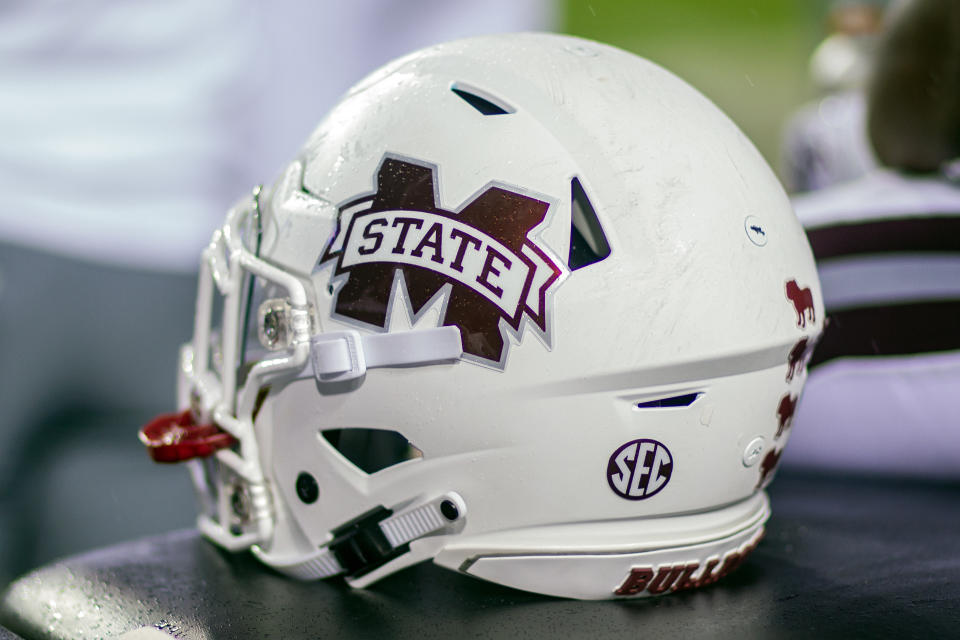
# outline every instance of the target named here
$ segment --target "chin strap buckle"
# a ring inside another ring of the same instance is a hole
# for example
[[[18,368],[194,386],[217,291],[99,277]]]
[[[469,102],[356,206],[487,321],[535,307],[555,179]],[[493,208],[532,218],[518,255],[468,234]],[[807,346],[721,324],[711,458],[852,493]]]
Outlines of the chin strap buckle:
[[[392,511],[380,506],[343,525],[333,531],[334,538],[327,546],[337,560],[344,574],[348,577],[358,577],[370,572],[409,550],[407,543],[394,547],[384,534],[379,524],[392,515]]]
[[[317,380],[323,382],[332,382],[350,380],[361,377],[366,374],[367,365],[361,337],[357,331],[346,331],[323,333],[312,336],[311,341],[310,361]]]
[[[427,503],[395,513],[381,505],[332,530],[333,539],[307,558],[294,563],[280,564],[272,562],[262,553],[258,554],[266,562],[282,573],[303,580],[311,580],[330,577],[341,574],[348,578],[358,578],[371,572],[409,551],[409,542],[448,529],[466,514],[465,504],[459,495],[451,492]]]

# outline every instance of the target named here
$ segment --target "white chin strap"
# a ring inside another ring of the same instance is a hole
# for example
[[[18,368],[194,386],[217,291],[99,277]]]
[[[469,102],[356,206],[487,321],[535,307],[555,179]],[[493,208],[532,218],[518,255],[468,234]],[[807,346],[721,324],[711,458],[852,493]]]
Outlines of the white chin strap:
[[[311,337],[311,351],[309,363],[297,377],[304,378],[314,376],[320,383],[341,382],[362,377],[368,368],[421,365],[458,360],[463,353],[459,328],[451,326],[443,326],[435,328],[367,335],[351,330],[318,334]]]
[[[315,580],[343,574],[350,578],[359,578],[407,552],[409,542],[430,535],[448,533],[466,514],[466,506],[458,494],[451,492],[426,503],[395,513],[382,507],[370,511],[332,531],[332,539],[314,552],[295,561],[279,562],[255,546],[252,550],[265,562],[280,572],[301,580]]]
[[[409,551],[409,543],[421,537],[450,532],[454,524],[463,519],[466,507],[460,495],[448,493],[427,503],[409,507],[397,513],[384,507],[378,507],[331,531],[332,539],[315,551],[295,558],[277,558],[255,545],[251,549],[264,562],[282,573],[303,580],[313,580],[342,574],[350,578],[360,578]],[[362,379],[368,368],[423,365],[456,361],[463,353],[459,328],[444,326],[426,329],[368,335],[351,330],[318,334],[310,337],[310,358],[296,377],[300,379],[313,377],[322,384]]]

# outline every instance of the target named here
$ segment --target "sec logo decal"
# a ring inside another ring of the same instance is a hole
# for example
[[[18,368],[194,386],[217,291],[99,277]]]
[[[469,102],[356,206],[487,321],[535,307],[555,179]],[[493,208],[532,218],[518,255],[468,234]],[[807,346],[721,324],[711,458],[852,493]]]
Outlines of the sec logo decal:
[[[607,479],[610,487],[620,497],[630,500],[641,500],[651,497],[661,491],[667,484],[672,474],[673,468],[672,456],[665,445],[653,439],[637,439],[629,442],[619,447],[610,457],[607,468]]]

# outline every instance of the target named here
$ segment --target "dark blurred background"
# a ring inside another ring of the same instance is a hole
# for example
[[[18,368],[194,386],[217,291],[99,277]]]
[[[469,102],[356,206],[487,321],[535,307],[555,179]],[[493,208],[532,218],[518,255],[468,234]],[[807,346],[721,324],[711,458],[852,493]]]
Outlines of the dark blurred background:
[[[198,254],[230,204],[260,182],[270,182],[338,96],[362,75],[398,55],[432,43],[478,33],[532,29],[555,30],[606,42],[645,56],[676,73],[715,101],[749,136],[772,165],[782,169],[782,141],[789,116],[829,88],[811,78],[810,55],[828,33],[829,0],[616,0],[465,3],[440,0],[297,3],[181,2],[125,3],[104,0],[69,3],[30,3],[18,0],[0,6],[0,179],[5,197],[0,203],[0,541],[0,585],[21,572],[59,556],[135,537],[192,525],[195,511],[186,471],[152,464],[135,436],[138,428],[152,415],[173,409],[177,346],[190,338]]]

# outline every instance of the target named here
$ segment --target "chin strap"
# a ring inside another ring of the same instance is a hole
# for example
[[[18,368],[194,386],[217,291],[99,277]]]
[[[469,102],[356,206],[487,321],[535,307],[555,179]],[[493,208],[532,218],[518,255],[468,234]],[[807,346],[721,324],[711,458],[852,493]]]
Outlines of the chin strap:
[[[409,551],[409,543],[417,539],[449,529],[465,515],[465,504],[459,495],[452,492],[424,504],[395,513],[391,510],[381,506],[371,510],[331,531],[333,539],[308,557],[293,563],[282,564],[271,561],[262,551],[258,554],[262,560],[280,572],[301,580],[314,580],[342,574],[349,578],[356,578],[365,575]]]
[[[311,337],[311,351],[309,363],[297,378],[315,377],[319,383],[341,382],[362,377],[368,368],[418,365],[457,360],[463,353],[459,328],[452,326],[440,326],[435,328],[367,335],[351,330],[318,334]]]

